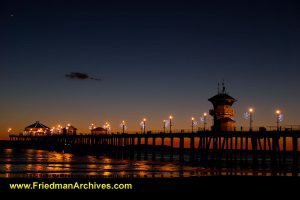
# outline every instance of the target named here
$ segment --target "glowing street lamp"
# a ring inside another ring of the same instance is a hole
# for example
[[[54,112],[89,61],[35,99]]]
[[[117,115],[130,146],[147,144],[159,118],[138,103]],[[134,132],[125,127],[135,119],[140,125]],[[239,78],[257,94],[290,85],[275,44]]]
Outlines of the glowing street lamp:
[[[107,123],[107,133],[109,131],[111,127],[109,123]]]
[[[250,131],[252,131],[252,122],[253,124],[252,115],[253,111],[254,112],[253,108],[249,108],[249,112],[250,124]]]
[[[193,134],[194,123],[194,119],[196,118],[192,117],[191,119],[192,123],[192,132]]]
[[[204,127],[204,132],[206,130],[206,126],[207,122],[206,121],[207,115],[206,111],[203,115]]]
[[[279,124],[281,120],[282,117],[281,112],[280,110],[276,110],[276,119],[277,127],[277,131],[279,131]]]
[[[89,129],[92,130],[96,128],[93,123],[91,125],[90,123]]]
[[[144,134],[147,132],[145,131],[146,129],[146,123],[145,125],[146,121],[146,118],[144,118],[141,123],[142,125],[142,129]]]
[[[109,123],[107,121],[103,127],[106,129],[106,134],[108,134],[108,132],[110,129],[111,128]]]
[[[122,129],[122,132],[124,135],[125,131],[125,124],[126,126],[125,121],[122,121],[121,125]]]
[[[51,134],[54,134],[55,132],[55,127],[52,127],[50,130]]]
[[[8,128],[8,131],[9,135],[12,130],[12,128]]]
[[[172,122],[173,116],[171,115],[169,116],[170,126],[169,124],[170,128],[170,133],[172,133]]]
[[[70,125],[71,126],[69,122],[66,127],[66,129],[69,129]]]
[[[62,132],[61,128],[62,130],[62,126],[60,125],[57,126],[58,133],[61,133]]]

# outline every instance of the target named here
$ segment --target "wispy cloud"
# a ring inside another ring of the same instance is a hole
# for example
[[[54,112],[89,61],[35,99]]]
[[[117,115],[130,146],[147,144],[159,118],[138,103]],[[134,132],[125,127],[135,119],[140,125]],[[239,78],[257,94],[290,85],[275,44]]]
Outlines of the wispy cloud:
[[[72,80],[93,80],[100,81],[103,79],[99,78],[93,77],[85,73],[77,72],[72,72],[68,74],[65,74],[65,77]]]

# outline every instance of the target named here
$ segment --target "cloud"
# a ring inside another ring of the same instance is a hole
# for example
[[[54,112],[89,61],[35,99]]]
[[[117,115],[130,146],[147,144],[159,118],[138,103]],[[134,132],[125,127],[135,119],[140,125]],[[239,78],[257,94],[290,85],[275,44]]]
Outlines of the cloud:
[[[65,74],[65,77],[72,80],[92,80],[101,81],[101,79],[100,78],[96,78],[89,75],[85,73],[77,72],[72,72],[68,74]]]

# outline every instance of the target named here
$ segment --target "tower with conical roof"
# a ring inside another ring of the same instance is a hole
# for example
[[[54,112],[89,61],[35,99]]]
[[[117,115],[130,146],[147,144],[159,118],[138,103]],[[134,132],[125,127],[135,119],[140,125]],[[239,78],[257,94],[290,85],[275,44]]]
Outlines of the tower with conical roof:
[[[213,109],[210,110],[210,115],[213,116],[214,123],[212,127],[213,132],[214,131],[233,131],[235,128],[235,121],[231,118],[234,116],[235,112],[233,108],[232,107],[233,103],[237,101],[237,100],[227,94],[226,91],[225,86],[223,81],[222,86],[222,90],[220,93],[219,88],[219,83],[218,86],[218,94],[208,99],[213,105]]]

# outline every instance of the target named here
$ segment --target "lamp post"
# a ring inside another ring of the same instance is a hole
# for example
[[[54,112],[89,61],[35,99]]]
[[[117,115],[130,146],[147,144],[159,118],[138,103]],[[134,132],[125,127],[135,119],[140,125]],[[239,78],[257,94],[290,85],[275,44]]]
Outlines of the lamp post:
[[[191,118],[192,124],[192,132],[193,134],[194,122],[194,117]]]
[[[59,134],[61,134],[62,130],[61,131],[62,127],[61,125],[58,125],[57,129]]]
[[[163,120],[163,128],[165,134],[166,132],[166,120]]]
[[[203,116],[204,126],[204,132],[206,129],[206,125],[207,121],[206,123],[207,113],[206,112],[203,114],[204,118]]]
[[[125,121],[122,121],[122,125],[121,123],[122,127],[122,132],[124,135],[125,131]]]
[[[170,133],[172,133],[172,122],[173,116],[171,115],[169,116],[170,122]]]
[[[66,130],[66,134],[68,134],[70,126],[71,126],[70,123],[68,123],[65,129]]]
[[[8,131],[9,135],[12,130],[12,128],[8,128]]]
[[[250,131],[252,131],[252,122],[253,124],[252,116],[253,110],[254,112],[253,108],[249,108],[249,112],[250,124]]]
[[[53,128],[50,130],[52,134],[55,134],[55,127],[51,127]]]
[[[93,130],[94,124],[92,124],[94,123],[90,124],[89,129],[92,130]]]
[[[280,117],[281,111],[280,110],[276,110],[276,119],[277,127],[277,131],[279,131],[279,127]]]
[[[143,124],[143,133],[145,134],[146,133],[145,128],[146,128],[145,121],[146,123],[146,118],[144,118],[142,122]]]
[[[110,128],[110,125],[107,121],[104,126],[106,130],[106,133],[107,135]]]
[[[91,134],[93,134],[93,130],[96,128],[93,123],[91,124],[90,124],[89,128],[91,132]]]

